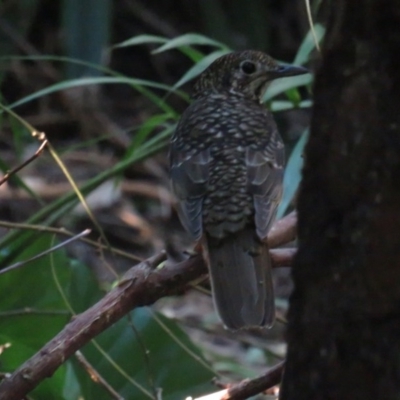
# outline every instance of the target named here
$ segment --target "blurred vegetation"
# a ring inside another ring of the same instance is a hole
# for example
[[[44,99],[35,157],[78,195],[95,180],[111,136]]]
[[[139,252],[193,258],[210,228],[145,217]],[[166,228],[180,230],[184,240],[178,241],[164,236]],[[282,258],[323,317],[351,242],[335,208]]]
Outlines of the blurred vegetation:
[[[0,373],[10,373],[61,330],[72,316],[94,304],[115,282],[118,276],[135,261],[166,247],[181,250],[188,244],[176,218],[168,185],[166,155],[169,137],[189,99],[187,91],[191,80],[216,58],[230,50],[250,47],[264,50],[280,60],[308,65],[315,52],[314,36],[310,32],[303,0],[274,2],[258,1],[206,1],[66,0],[60,3],[49,0],[1,1],[0,8],[0,65],[1,101],[0,168],[5,173],[31,155],[40,146],[33,132],[45,131],[51,148],[0,187],[0,269],[28,259],[65,240],[60,226],[76,232],[88,227],[93,229],[91,236],[95,247],[76,243],[0,276]],[[212,391],[210,379],[220,373],[235,377],[254,376],[260,371],[242,366],[234,356],[220,356],[201,341],[188,325],[147,309],[138,309],[83,348],[82,353],[116,391],[126,399],[156,398],[158,388],[162,388],[163,399],[176,399]],[[312,78],[311,74],[277,81],[266,94],[265,103],[274,111],[290,155],[285,176],[285,196],[279,211],[280,217],[290,210],[300,178],[302,151],[306,140]],[[40,385],[31,395],[31,399],[107,399],[103,387],[95,384],[75,358],[66,362],[53,377]],[[262,367],[277,360],[270,350],[244,341],[240,345],[250,359],[261,352]],[[196,320],[196,328],[222,335],[215,320]],[[156,308],[166,314],[174,313],[167,300]],[[317,40],[323,37],[323,27],[315,25]],[[107,247],[122,250],[109,254]],[[80,189],[70,187],[73,181]]]

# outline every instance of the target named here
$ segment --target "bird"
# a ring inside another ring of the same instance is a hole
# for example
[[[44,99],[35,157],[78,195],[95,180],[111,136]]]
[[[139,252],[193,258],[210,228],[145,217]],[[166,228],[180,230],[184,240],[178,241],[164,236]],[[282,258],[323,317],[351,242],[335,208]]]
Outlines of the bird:
[[[265,239],[275,217],[282,196],[284,167],[284,145],[272,115],[263,104],[262,100],[268,86],[274,79],[308,73],[308,69],[298,66],[281,64],[263,52],[255,50],[246,50],[226,54],[212,62],[198,77],[193,86],[190,105],[183,112],[171,139],[169,153],[171,186],[178,203],[178,214],[182,224],[195,240],[202,245],[204,259],[208,266],[215,307],[225,327],[233,331],[252,328],[272,327],[275,317],[275,310],[270,255]]]

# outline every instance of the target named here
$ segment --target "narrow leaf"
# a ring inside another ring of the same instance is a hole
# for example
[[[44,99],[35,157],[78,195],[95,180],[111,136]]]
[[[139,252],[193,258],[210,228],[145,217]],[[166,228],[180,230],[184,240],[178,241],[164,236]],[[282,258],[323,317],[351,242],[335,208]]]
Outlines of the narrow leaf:
[[[278,219],[284,216],[288,208],[293,200],[299,186],[301,179],[301,173],[303,165],[303,155],[304,147],[308,139],[309,132],[308,128],[301,136],[294,148],[289,158],[285,171],[283,186],[283,197],[278,209],[277,218]]]
[[[312,81],[312,74],[305,74],[303,75],[288,77],[284,78],[275,80],[268,89],[264,97],[263,101],[265,102],[272,99],[279,94],[285,92],[290,89],[302,86],[309,85]]]
[[[169,50],[178,48],[183,46],[202,45],[206,45],[216,47],[222,49],[228,50],[228,47],[222,43],[214,40],[205,36],[199,34],[189,33],[173,39],[167,42],[161,46],[157,49],[152,52],[155,53],[160,53]]]
[[[218,58],[230,52],[229,50],[219,50],[212,53],[205,57],[186,72],[174,86],[173,85],[174,90],[180,87],[186,83],[199,75],[214,61]]]
[[[311,30],[310,30],[305,37],[302,43],[299,48],[293,63],[296,65],[300,65],[303,64],[309,60],[309,56],[312,51],[315,47],[315,40]],[[319,43],[323,37],[325,32],[325,28],[320,24],[316,24],[314,27],[314,30],[317,42]]]
[[[304,100],[299,103],[300,104],[294,105],[292,101],[283,101],[277,100],[271,102],[269,108],[271,111],[276,112],[284,111],[296,108],[308,108],[312,106],[312,101],[310,100]]]
[[[84,78],[68,80],[52,85],[44,89],[40,90],[17,101],[11,104],[8,108],[14,108],[31,101],[49,94],[63,90],[66,90],[71,88],[91,85],[104,84],[127,84],[136,88],[145,86],[160,89],[167,91],[173,91],[181,97],[185,98],[185,96],[179,92],[176,92],[174,88],[167,85],[145,80],[123,77],[94,77],[90,78]]]

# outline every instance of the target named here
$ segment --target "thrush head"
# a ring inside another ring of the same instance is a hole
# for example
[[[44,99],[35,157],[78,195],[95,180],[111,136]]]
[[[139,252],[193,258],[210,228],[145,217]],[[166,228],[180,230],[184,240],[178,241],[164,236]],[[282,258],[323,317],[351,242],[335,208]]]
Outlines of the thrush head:
[[[280,64],[275,60],[263,52],[252,50],[243,51],[230,53],[219,58],[212,63],[199,77],[194,86],[192,97],[196,99],[209,94],[211,92],[218,93],[222,93],[226,92],[260,102],[270,82],[275,79],[283,77],[304,74],[309,71],[302,67]]]

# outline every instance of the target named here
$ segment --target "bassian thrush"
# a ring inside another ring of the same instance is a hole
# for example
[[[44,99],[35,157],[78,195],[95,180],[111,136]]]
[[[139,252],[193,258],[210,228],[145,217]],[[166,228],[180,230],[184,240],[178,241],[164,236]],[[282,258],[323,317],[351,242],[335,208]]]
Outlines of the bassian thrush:
[[[183,114],[171,141],[170,154],[170,174],[173,190],[179,201],[179,213],[182,223],[197,241],[202,240],[204,255],[209,267],[215,306],[226,327],[233,330],[254,327],[272,326],[275,316],[271,263],[267,246],[261,241],[266,237],[275,216],[282,193],[284,158],[284,146],[271,113],[260,103],[270,82],[277,78],[303,74],[308,72],[305,68],[280,64],[262,52],[249,50],[225,55],[213,62],[200,76],[194,86],[193,101]]]

